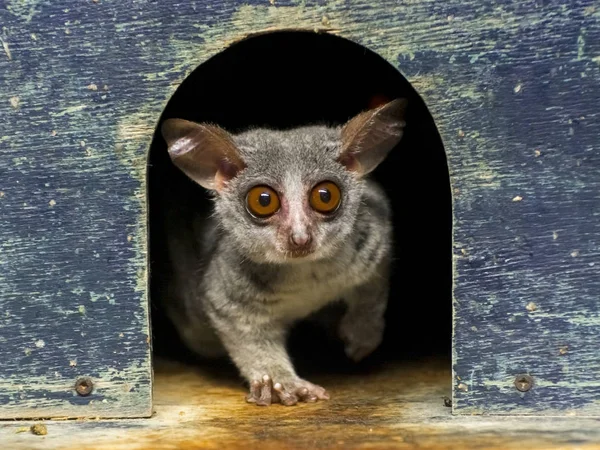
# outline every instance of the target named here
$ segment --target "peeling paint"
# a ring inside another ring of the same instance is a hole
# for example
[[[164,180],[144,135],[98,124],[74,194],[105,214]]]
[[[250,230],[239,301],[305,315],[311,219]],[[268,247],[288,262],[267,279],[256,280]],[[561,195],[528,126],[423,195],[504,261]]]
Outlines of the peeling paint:
[[[5,4],[6,9],[16,17],[26,23],[30,23],[37,13],[38,14],[41,8],[42,0],[6,0]]]
[[[85,109],[89,106],[88,105],[82,104],[77,104],[79,105],[74,105],[64,109],[62,111],[55,113],[50,113],[51,116],[56,117],[61,117],[66,115],[70,115],[76,113]]]
[[[10,50],[8,42],[0,36],[0,43],[1,43],[7,58],[9,59],[7,60],[12,60],[12,54]]]
[[[568,402],[566,393],[561,400],[541,400],[521,409],[509,390],[500,395],[485,381],[532,363],[528,350],[519,356],[509,345],[517,341],[522,349],[537,348],[543,334],[531,334],[532,325],[584,339],[600,322],[591,299],[594,279],[583,287],[577,276],[589,275],[596,253],[593,230],[578,233],[592,216],[566,218],[559,205],[580,205],[571,212],[589,211],[592,199],[584,196],[597,188],[588,168],[597,166],[593,150],[597,140],[588,127],[566,124],[566,115],[594,117],[596,107],[587,100],[598,96],[598,69],[600,58],[593,50],[591,34],[600,19],[597,8],[590,6],[581,11],[553,4],[537,8],[502,3],[413,1],[382,5],[361,0],[304,1],[225,6],[214,3],[210,16],[199,13],[191,20],[184,14],[170,22],[162,22],[167,6],[156,3],[104,5],[116,18],[106,29],[99,8],[86,10],[86,19],[96,24],[77,23],[79,11],[49,2],[12,0],[6,3],[11,28],[9,57],[0,60],[1,91],[6,99],[0,107],[12,130],[0,139],[10,155],[0,167],[12,177],[0,194],[3,207],[14,217],[35,217],[27,223],[40,227],[28,237],[1,227],[0,265],[26,264],[47,236],[59,241],[64,211],[78,207],[83,233],[67,237],[68,258],[101,264],[108,253],[105,243],[129,254],[115,264],[124,269],[116,283],[122,282],[116,298],[108,285],[96,285],[75,270],[59,273],[60,262],[47,257],[44,269],[63,282],[50,296],[39,286],[30,289],[38,305],[64,304],[56,313],[80,322],[116,310],[126,301],[142,302],[141,313],[147,319],[147,262],[145,178],[147,152],[158,117],[175,89],[197,66],[232,43],[255,33],[284,29],[327,31],[358,42],[379,53],[405,75],[429,106],[447,150],[454,198],[454,248],[467,252],[454,255],[454,365],[468,380],[468,390],[454,392],[454,412],[484,412],[487,399],[499,400],[494,411],[549,412]],[[95,188],[56,186],[59,197],[49,191],[39,197],[19,195],[29,170],[39,169],[38,160],[50,159],[57,181],[82,182],[71,173],[80,173]],[[570,344],[568,354],[559,355],[560,341],[549,346],[547,366],[583,378],[595,356]],[[127,217],[127,223],[90,248],[84,241],[101,235],[94,223],[103,217],[85,212],[112,194],[114,214]],[[578,378],[569,400],[584,403],[588,411],[600,411],[594,383]],[[76,370],[85,370],[87,362],[75,352],[60,360],[70,379],[47,389],[67,393]],[[103,370],[101,380],[123,375],[148,381],[150,366],[128,366],[119,371]],[[120,339],[120,349],[132,333],[148,333],[141,318],[133,329],[111,330],[108,339]],[[44,336],[45,348],[30,348],[32,340],[20,342],[15,353],[31,357],[52,349],[51,339]],[[0,293],[12,303],[19,288],[0,270]],[[47,56],[36,61],[40,73],[28,74],[15,62],[34,58],[22,49]],[[110,414],[118,409],[109,397],[89,405],[91,412]],[[587,89],[587,97],[576,100],[562,93]],[[90,62],[84,69],[71,53],[74,48]],[[60,200],[50,212],[46,205],[50,196]],[[109,51],[123,62],[118,71]],[[31,378],[47,388],[46,378]],[[542,378],[540,388],[555,386]],[[33,22],[36,27],[21,27],[22,22]],[[28,125],[17,119],[27,113]],[[516,206],[510,199],[527,199]],[[66,297],[53,297],[61,288]],[[531,68],[543,68],[533,77]],[[117,195],[114,186],[126,186]],[[557,303],[568,310],[556,312]],[[43,7],[54,14],[39,14]],[[70,44],[50,46],[49,41]],[[23,320],[18,314],[6,320]],[[533,51],[523,55],[523,45]],[[531,304],[544,306],[530,311]],[[134,399],[122,404],[133,407]]]

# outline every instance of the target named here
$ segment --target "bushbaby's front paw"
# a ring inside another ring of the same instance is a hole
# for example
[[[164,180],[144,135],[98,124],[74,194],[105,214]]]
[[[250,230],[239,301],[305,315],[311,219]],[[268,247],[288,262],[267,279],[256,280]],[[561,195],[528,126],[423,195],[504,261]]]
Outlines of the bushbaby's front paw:
[[[370,354],[381,344],[383,337],[383,332],[385,326],[383,322],[375,322],[355,320],[345,317],[340,324],[339,335],[342,340],[345,344],[345,352],[348,357],[354,361],[358,362]]]
[[[318,400],[328,400],[330,397],[324,388],[301,379],[298,379],[282,383],[275,381],[268,375],[264,375],[261,380],[252,380],[250,383],[250,391],[246,398],[247,402],[262,406],[267,406],[273,403],[280,403],[286,406],[296,405],[298,401],[309,402],[315,402]]]

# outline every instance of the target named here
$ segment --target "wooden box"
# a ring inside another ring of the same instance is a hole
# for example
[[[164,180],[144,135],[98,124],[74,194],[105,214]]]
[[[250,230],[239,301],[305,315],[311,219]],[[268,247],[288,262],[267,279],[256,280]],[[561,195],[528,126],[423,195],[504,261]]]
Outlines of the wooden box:
[[[567,4],[558,0],[478,1],[261,0],[243,1],[52,1],[6,1],[1,8],[0,106],[0,418],[41,417],[146,417],[152,413],[152,375],[148,295],[148,255],[146,177],[147,156],[159,119],[175,90],[197,67],[235,42],[253,33],[290,29],[336,35],[336,39],[353,41],[378,54],[405,77],[427,106],[444,144],[452,189],[453,253],[453,413],[462,414],[600,415],[600,153],[598,149],[600,84],[600,6],[590,0]]]

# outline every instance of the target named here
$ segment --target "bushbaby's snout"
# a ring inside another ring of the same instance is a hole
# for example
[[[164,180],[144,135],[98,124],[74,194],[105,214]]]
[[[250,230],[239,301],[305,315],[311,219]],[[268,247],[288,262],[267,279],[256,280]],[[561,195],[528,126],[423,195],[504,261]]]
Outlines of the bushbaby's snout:
[[[291,247],[301,249],[309,246],[312,242],[312,237],[310,232],[306,230],[301,230],[299,231],[295,230],[290,233],[289,238],[289,242]]]

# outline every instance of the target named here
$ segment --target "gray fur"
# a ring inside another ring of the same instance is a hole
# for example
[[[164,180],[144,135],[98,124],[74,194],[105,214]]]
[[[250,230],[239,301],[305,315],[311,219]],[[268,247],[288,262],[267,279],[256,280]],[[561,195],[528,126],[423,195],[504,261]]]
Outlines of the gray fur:
[[[312,126],[285,131],[255,129],[232,137],[245,166],[214,192],[214,213],[205,218],[191,206],[175,215],[171,214],[167,222],[170,271],[166,305],[170,316],[186,345],[201,355],[212,356],[227,353],[251,386],[249,400],[261,404],[279,401],[284,404],[329,398],[324,389],[298,378],[285,347],[286,334],[291,325],[332,302],[342,299],[349,305],[338,331],[349,357],[360,361],[381,343],[388,290],[388,274],[392,248],[391,210],[385,194],[379,186],[340,163],[343,128]],[[282,211],[262,223],[249,215],[245,207],[245,194],[256,184],[267,185],[281,193]],[[342,193],[342,205],[332,217],[324,217],[311,210],[307,200],[311,187],[325,180],[336,182]],[[295,227],[302,227],[312,234],[314,252],[302,258],[290,258],[287,248],[289,234]]]

